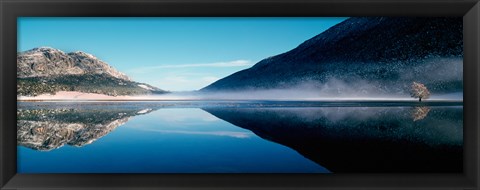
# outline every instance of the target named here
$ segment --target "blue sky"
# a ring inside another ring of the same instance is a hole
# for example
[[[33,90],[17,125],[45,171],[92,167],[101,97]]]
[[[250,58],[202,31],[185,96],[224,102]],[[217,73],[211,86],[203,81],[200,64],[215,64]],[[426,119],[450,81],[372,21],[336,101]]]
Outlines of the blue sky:
[[[262,59],[288,51],[296,47],[301,43],[346,19],[329,17],[317,18],[220,18],[216,17],[208,18],[177,18],[173,17],[151,18],[77,18],[20,17],[18,21],[18,52],[24,51],[37,47],[46,46],[59,49],[65,52],[82,51],[92,54],[139,82],[144,82],[163,89],[173,91],[180,91],[197,90],[219,79],[241,70],[248,68]]]

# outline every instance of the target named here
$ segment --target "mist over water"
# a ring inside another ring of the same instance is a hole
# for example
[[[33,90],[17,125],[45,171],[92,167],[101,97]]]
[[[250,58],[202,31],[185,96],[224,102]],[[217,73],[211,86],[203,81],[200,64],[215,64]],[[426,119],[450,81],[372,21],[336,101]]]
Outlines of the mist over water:
[[[366,83],[360,81],[358,85],[350,84],[336,80],[326,83],[322,88],[314,88],[306,84],[295,88],[285,89],[257,90],[232,91],[222,92],[173,92],[168,94],[149,96],[144,98],[148,99],[171,100],[297,100],[340,101],[363,101],[376,100],[380,101],[384,100],[395,101],[418,101],[418,99],[413,98],[406,92],[393,93],[389,94],[384,92],[375,92],[373,85]],[[455,92],[453,93],[446,93],[432,94],[429,99],[423,101],[463,101],[463,92]],[[369,88],[373,89],[368,91]]]
[[[412,98],[407,93],[389,95],[385,94],[354,94],[356,93],[348,94],[343,94],[329,93],[328,90],[324,91],[320,90],[309,90],[287,89],[276,89],[272,90],[253,90],[230,92],[209,92],[205,93],[201,92],[174,92],[169,94],[144,97],[147,99],[170,100],[297,100],[340,101],[344,100],[347,101],[363,101],[376,100],[380,101],[384,100],[389,101],[418,101],[418,99]],[[430,96],[430,98],[424,101],[463,101],[463,92],[436,94]],[[359,92],[352,89],[343,89],[343,91]]]
[[[298,82],[280,87],[270,89],[249,87],[236,90],[200,91],[182,92],[173,92],[168,94],[158,95],[148,98],[167,100],[187,100],[191,99],[212,100],[319,100],[330,101],[353,100],[357,101],[368,100],[387,100],[416,101],[415,98],[410,97],[410,87],[413,81],[425,84],[431,93],[430,98],[424,101],[434,100],[437,101],[463,101],[463,57],[435,57],[433,58],[428,58],[410,63],[379,63],[357,64],[338,63],[326,64],[328,68],[333,68],[331,72],[324,73],[326,79],[324,81],[307,78],[300,79]],[[365,67],[369,68],[367,73]]]

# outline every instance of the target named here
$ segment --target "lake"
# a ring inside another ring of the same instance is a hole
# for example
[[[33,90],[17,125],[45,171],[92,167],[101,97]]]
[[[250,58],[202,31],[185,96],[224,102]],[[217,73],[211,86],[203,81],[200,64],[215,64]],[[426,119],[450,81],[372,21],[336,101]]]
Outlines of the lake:
[[[463,102],[344,102],[282,101],[147,101],[142,102],[18,102],[17,121],[17,173],[24,173],[363,173],[394,172],[463,173]]]

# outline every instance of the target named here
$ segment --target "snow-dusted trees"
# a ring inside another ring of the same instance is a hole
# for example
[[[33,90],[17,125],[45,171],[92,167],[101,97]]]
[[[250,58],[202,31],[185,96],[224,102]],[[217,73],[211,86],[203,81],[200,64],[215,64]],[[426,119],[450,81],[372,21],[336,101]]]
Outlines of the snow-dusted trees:
[[[423,99],[421,98],[426,99],[430,97],[430,93],[426,86],[423,84],[415,82],[413,82],[411,88],[411,97],[418,98],[419,98],[419,102],[420,101]]]

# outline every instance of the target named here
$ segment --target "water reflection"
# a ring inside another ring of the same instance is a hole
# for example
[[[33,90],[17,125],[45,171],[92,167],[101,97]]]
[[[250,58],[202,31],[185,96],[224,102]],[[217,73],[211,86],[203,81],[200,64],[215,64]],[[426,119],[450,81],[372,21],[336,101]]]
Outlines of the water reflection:
[[[205,108],[204,110],[218,117],[235,125],[252,131],[257,135],[263,138],[292,148],[304,156],[334,172],[462,172],[463,118],[463,108],[457,107],[412,108],[419,114],[412,121],[411,107],[324,107],[322,108]]]
[[[412,113],[413,122],[414,121],[421,120],[425,118],[428,114],[430,110],[430,108],[428,107],[415,107]]]
[[[126,123],[132,117],[138,115],[147,114],[154,110],[150,109],[105,109],[63,108],[41,109],[17,109],[17,144],[23,146],[36,150],[48,151],[54,149],[60,148],[66,144],[79,147],[89,144],[106,135],[118,127]]]
[[[379,106],[357,107],[330,107],[278,106],[265,104],[250,106],[229,103],[229,106],[206,106],[199,104],[194,108],[178,107],[172,108],[163,104],[126,104],[104,105],[100,103],[83,105],[77,104],[56,105],[44,104],[20,105],[17,114],[17,144],[34,150],[49,151],[67,145],[82,147],[106,136],[120,126],[125,125],[129,132],[122,135],[118,141],[110,140],[110,144],[101,148],[108,153],[94,153],[108,158],[110,149],[124,153],[132,152],[133,159],[152,159],[162,167],[156,168],[150,163],[144,162],[151,167],[138,172],[147,171],[189,172],[194,170],[187,167],[174,165],[175,160],[187,160],[193,157],[200,165],[208,162],[211,166],[209,170],[197,171],[218,171],[211,168],[221,162],[225,165],[248,164],[248,168],[240,166],[234,169],[226,167],[219,171],[239,171],[243,169],[247,171],[263,172],[286,171],[324,172],[323,167],[335,173],[370,172],[462,172],[463,164],[463,106],[451,106],[383,107]],[[246,161],[225,158],[246,156],[236,154],[249,149],[258,151],[275,156],[268,159],[279,160],[283,157],[287,160],[295,159],[298,165],[292,162],[287,171],[265,165],[255,165],[256,161],[264,158],[256,157],[253,150]],[[317,164],[320,168],[314,168],[299,158],[278,150],[273,154],[273,146],[254,140],[255,136],[290,148]],[[239,143],[235,154],[228,147],[229,143]],[[131,143],[120,148],[119,142],[126,143],[125,138],[132,139]],[[230,139],[252,139],[248,141],[234,141]],[[200,143],[208,142],[215,145],[205,146]],[[143,147],[150,148],[144,152],[138,152]],[[168,155],[180,155],[169,160]],[[108,167],[105,171],[118,171]],[[130,123],[131,118],[139,118]],[[220,122],[232,124],[226,126]],[[208,155],[206,151],[215,152]],[[116,162],[115,167],[122,166]],[[48,161],[53,158],[45,157]]]

